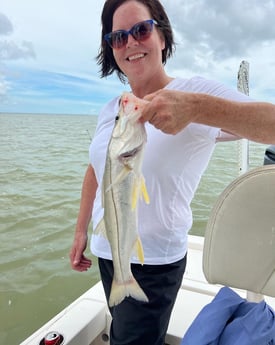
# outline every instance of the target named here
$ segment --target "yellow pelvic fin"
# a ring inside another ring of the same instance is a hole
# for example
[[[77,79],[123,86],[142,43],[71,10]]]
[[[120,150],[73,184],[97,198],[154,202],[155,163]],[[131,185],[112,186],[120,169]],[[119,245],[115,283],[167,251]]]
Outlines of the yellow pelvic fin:
[[[148,204],[150,203],[150,200],[147,190],[144,178],[142,176],[141,186],[141,190],[144,201]]]
[[[149,204],[150,200],[146,187],[145,182],[143,177],[139,177],[141,178],[136,178],[132,189],[132,210],[134,210],[136,208],[139,197],[143,198],[146,203]]]
[[[144,264],[144,254],[143,250],[142,243],[139,237],[138,237],[136,242],[135,244],[136,254],[139,260],[142,265]]]

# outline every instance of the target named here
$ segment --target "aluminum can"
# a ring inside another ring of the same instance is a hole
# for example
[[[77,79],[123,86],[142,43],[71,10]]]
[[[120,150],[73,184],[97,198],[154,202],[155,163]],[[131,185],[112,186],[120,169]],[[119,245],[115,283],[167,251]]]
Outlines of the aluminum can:
[[[44,341],[44,345],[60,345],[62,340],[62,339],[61,335],[57,332],[50,332],[45,336]]]

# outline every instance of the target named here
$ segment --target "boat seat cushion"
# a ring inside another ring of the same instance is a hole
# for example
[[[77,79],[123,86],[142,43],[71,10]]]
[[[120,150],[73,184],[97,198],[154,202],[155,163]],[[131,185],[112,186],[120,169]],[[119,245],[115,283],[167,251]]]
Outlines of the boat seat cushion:
[[[222,193],[219,197],[210,215],[206,230],[205,237],[203,257],[203,271],[209,283],[221,284],[235,288],[245,289],[260,294],[275,297],[275,165],[270,165],[254,169],[242,175],[230,184]]]

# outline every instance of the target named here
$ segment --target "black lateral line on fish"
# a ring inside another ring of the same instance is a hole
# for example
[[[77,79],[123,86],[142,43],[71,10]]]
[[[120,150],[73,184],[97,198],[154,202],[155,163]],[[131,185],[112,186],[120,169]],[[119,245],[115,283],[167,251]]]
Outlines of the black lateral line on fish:
[[[118,207],[115,201],[115,197],[113,187],[112,189],[113,183],[112,179],[110,180],[111,184],[108,189],[108,190],[111,194],[111,199],[112,197],[113,204],[115,215],[115,220],[114,220],[116,223],[116,228],[119,229],[118,214]],[[112,162],[110,162],[110,177],[114,176],[113,175],[113,170],[112,172],[113,166]],[[118,252],[122,251],[121,250],[120,247],[120,243],[118,240]],[[118,256],[118,259],[120,263],[120,268],[122,264],[120,256]]]
[[[115,215],[116,228],[119,229],[120,225],[119,224],[118,218],[119,208],[116,202],[115,201],[114,189],[112,187],[111,189],[111,193],[114,207]],[[117,258],[117,259],[119,262],[119,266],[121,267],[123,266],[122,259],[122,258],[119,254]],[[118,253],[121,253],[121,241],[118,241],[117,243],[118,249]],[[123,280],[123,274],[121,269],[121,271],[122,277],[119,278]],[[113,181],[111,185],[110,187],[114,186],[113,185]],[[111,167],[112,169],[112,165],[111,163]],[[119,180],[118,182],[120,182]],[[112,177],[112,174],[111,175]],[[119,233],[119,230],[118,231]]]

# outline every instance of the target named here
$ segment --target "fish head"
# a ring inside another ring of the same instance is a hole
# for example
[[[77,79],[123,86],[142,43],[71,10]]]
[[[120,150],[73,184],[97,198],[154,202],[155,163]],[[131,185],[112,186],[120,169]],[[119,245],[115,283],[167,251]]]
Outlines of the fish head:
[[[137,97],[130,93],[125,92],[122,96],[120,100],[120,105],[118,114],[116,118],[115,126],[113,130],[112,137],[111,151],[116,153],[117,157],[122,163],[130,168],[130,163],[142,150],[145,145],[146,141],[146,133],[144,123],[140,122],[139,120],[142,114],[142,111],[144,107],[148,102]]]
[[[116,124],[113,133],[113,137],[120,137],[124,135],[124,133],[133,130],[137,131],[138,130],[144,130],[144,126],[139,120],[142,114],[142,111],[144,107],[148,102],[137,97],[130,93],[124,92],[120,99],[120,105],[118,114],[116,118]],[[125,135],[129,136],[129,132]]]

